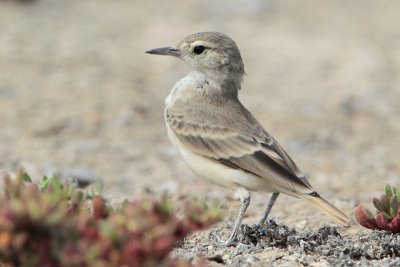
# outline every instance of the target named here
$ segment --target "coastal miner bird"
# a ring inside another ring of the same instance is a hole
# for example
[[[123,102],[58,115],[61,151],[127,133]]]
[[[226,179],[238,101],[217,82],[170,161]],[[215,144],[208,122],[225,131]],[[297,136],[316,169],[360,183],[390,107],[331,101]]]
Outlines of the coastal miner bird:
[[[281,193],[306,200],[330,217],[339,224],[348,227],[350,223],[350,219],[340,211],[321,197],[314,189],[289,155],[242,104],[238,99],[238,95],[245,72],[240,52],[235,42],[224,34],[216,32],[200,32],[188,36],[178,43],[176,47],[163,47],[150,50],[145,53],[160,55],[167,55],[179,58],[189,64],[194,70],[177,82],[166,99],[165,117],[168,135],[172,142],[178,149],[183,159],[196,174],[212,182],[238,191],[242,205],[233,230],[226,244],[230,245],[235,244],[242,218],[250,202],[250,191],[272,192],[272,196],[259,223],[264,223],[277,197]]]

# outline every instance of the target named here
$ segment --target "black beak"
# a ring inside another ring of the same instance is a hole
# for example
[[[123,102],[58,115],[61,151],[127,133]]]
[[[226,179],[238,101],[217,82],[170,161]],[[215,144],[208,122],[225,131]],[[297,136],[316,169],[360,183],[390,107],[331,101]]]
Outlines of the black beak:
[[[163,47],[161,48],[157,48],[146,51],[146,53],[150,54],[161,55],[166,55],[178,57],[180,56],[180,50],[174,47]]]

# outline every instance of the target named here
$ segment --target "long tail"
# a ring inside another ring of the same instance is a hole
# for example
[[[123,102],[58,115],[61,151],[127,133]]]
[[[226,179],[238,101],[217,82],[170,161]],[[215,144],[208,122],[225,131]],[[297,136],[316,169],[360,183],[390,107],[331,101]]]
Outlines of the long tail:
[[[350,227],[351,221],[345,214],[336,208],[331,204],[327,201],[318,195],[318,193],[314,192],[313,193],[304,195],[300,197],[305,200],[320,210],[339,224],[345,227]]]

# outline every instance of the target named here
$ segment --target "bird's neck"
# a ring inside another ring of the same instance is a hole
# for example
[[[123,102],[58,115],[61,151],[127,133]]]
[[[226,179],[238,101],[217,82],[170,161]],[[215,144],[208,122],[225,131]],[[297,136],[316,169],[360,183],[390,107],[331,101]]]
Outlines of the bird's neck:
[[[212,71],[201,71],[203,72],[197,71],[199,72],[203,75],[204,75],[206,81],[213,87],[221,90],[225,92],[225,93],[237,95],[239,90],[241,89],[241,86],[243,78],[243,73],[236,72]]]

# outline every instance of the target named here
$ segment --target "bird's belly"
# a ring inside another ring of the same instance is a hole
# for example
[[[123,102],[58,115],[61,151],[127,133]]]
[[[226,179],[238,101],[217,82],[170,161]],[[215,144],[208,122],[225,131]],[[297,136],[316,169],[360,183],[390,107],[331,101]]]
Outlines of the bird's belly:
[[[225,187],[236,189],[241,187],[251,191],[276,192],[276,188],[266,179],[261,178],[240,170],[231,168],[220,163],[197,154],[184,147],[175,136],[171,129],[167,126],[169,136],[172,142],[178,149],[183,159],[194,173],[206,180]]]

